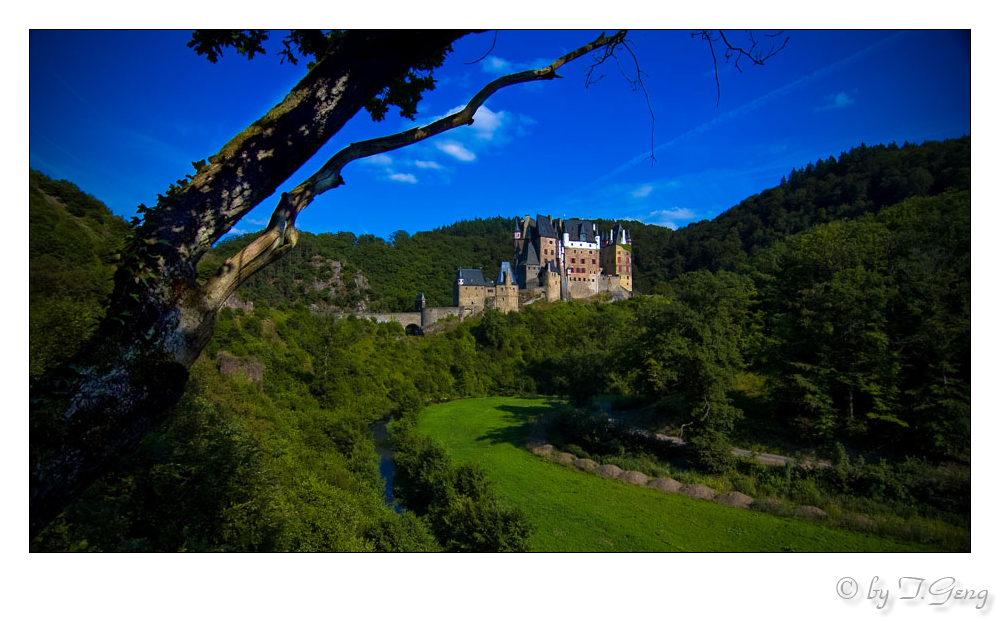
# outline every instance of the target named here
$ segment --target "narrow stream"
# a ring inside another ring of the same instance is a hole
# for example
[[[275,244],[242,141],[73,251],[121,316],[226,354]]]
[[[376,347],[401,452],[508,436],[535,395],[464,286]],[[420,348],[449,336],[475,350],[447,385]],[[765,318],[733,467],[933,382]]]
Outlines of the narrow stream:
[[[382,477],[385,481],[385,489],[383,493],[384,503],[398,513],[404,509],[396,502],[393,492],[393,486],[395,470],[394,459],[394,453],[389,440],[389,435],[386,428],[387,420],[379,420],[372,424],[370,428],[374,436],[375,447],[379,457],[379,470]]]

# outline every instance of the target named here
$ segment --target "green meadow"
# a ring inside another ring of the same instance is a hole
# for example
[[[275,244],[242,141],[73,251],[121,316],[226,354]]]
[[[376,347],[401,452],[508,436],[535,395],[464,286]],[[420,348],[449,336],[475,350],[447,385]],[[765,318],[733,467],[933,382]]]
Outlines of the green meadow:
[[[904,552],[937,550],[926,546],[898,543],[888,539],[829,527],[809,520],[784,518],[745,509],[735,508],[606,479],[551,462],[525,449],[531,424],[550,407],[548,399],[497,397],[447,402],[428,407],[419,417],[418,430],[443,443],[456,463],[471,461],[482,465],[492,477],[505,504],[522,508],[537,529],[530,539],[531,550],[551,552],[731,551],[735,552],[776,551]]]

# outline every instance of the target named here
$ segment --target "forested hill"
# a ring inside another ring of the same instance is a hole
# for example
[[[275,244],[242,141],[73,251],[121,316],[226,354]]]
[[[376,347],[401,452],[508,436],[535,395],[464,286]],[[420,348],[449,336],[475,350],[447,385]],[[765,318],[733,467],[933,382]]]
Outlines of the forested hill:
[[[789,235],[801,232],[813,226],[841,219],[853,219],[913,197],[938,195],[950,189],[965,190],[970,189],[971,139],[965,137],[939,142],[881,146],[859,146],[835,158],[831,157],[792,171],[779,185],[748,198],[710,221],[703,221],[675,230],[634,222],[627,223],[633,234],[636,291],[651,294],[658,283],[664,283],[686,272],[702,269],[735,271],[756,253]]]
[[[636,292],[648,294],[684,273],[701,269],[736,271],[759,251],[788,236],[830,221],[856,218],[913,197],[938,195],[949,189],[970,189],[971,143],[969,137],[939,142],[881,146],[863,146],[792,171],[779,185],[748,198],[710,221],[701,221],[676,230],[634,221],[626,223],[633,235]],[[512,260],[512,218],[499,217],[471,220],[412,235],[400,230],[387,241],[373,236],[348,233],[301,234],[299,245],[282,260],[262,271],[241,288],[239,296],[256,302],[321,304],[347,310],[397,311],[410,309],[417,294],[424,293],[430,305],[451,305],[453,279],[458,267],[481,268],[491,277],[499,271],[500,262]],[[200,267],[205,275],[249,240],[247,235],[221,243]],[[597,220],[603,232],[617,221]]]
[[[52,180],[40,172],[29,171],[29,242],[30,374],[37,375],[52,361],[68,356],[80,341],[90,333],[103,313],[103,306],[112,286],[111,278],[119,249],[128,230],[128,225],[101,202],[69,182]]]
[[[491,277],[498,273],[501,261],[511,261],[513,219],[499,217],[463,221],[444,227],[411,235],[399,230],[387,241],[369,234],[358,236],[348,232],[313,234],[301,232],[297,246],[279,261],[254,275],[238,292],[243,299],[272,305],[299,302],[309,305],[326,305],[346,310],[391,311],[410,310],[417,294],[424,293],[430,306],[449,306],[452,301],[452,287],[458,267],[481,268]],[[225,258],[234,254],[256,234],[250,234],[226,240],[217,246],[198,268],[203,275],[213,272]]]

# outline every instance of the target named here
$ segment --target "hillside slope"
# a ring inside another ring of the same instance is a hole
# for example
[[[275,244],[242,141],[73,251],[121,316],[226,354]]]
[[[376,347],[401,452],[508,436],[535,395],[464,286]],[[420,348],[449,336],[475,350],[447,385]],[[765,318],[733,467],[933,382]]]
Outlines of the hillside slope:
[[[30,374],[35,377],[51,364],[72,354],[83,339],[92,331],[103,311],[106,296],[110,293],[115,262],[129,227],[122,219],[113,215],[105,205],[70,182],[54,180],[37,171],[29,171],[29,248]]]

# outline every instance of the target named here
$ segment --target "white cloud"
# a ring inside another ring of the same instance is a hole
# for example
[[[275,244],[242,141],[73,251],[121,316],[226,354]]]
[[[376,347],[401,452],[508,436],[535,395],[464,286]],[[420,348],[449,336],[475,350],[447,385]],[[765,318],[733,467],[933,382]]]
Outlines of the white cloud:
[[[494,74],[503,74],[545,67],[549,65],[554,59],[549,58],[537,58],[531,61],[519,62],[512,61],[495,56],[490,56],[480,62],[480,66],[485,73]]]
[[[648,184],[647,184],[635,189],[630,193],[631,197],[636,198],[643,198],[648,196],[653,190],[653,186]]]
[[[392,164],[393,160],[391,156],[387,154],[382,153],[380,154],[376,154],[363,159],[361,161],[367,164],[383,166],[387,166]]]
[[[697,218],[697,214],[693,210],[686,208],[674,208],[663,210],[655,210],[643,217],[638,217],[639,220],[648,224],[653,224],[675,229],[679,228],[679,223],[685,224]]]
[[[435,161],[420,160],[418,159],[413,162],[416,167],[423,169],[440,170],[444,168],[441,165]]]
[[[484,72],[496,74],[504,74],[512,71],[514,66],[510,61],[494,56],[489,56],[481,62],[481,66]]]
[[[409,173],[392,173],[387,177],[391,180],[407,183],[414,184],[418,182],[417,178],[413,174]]]
[[[459,142],[452,140],[447,140],[436,143],[436,147],[440,150],[463,162],[470,162],[476,160],[476,154],[471,151]]]
[[[492,141],[499,133],[506,120],[510,120],[510,114],[503,111],[498,112],[494,112],[485,106],[479,108],[474,116],[474,123],[472,127],[478,140]]]
[[[514,122],[517,115],[504,111],[494,112],[486,106],[481,106],[473,116],[474,121],[470,129],[462,128],[457,131],[466,135],[471,134],[474,140],[484,142],[499,140],[503,144],[509,141],[507,129]],[[445,116],[450,115],[462,110],[465,106],[458,106],[448,111]]]

